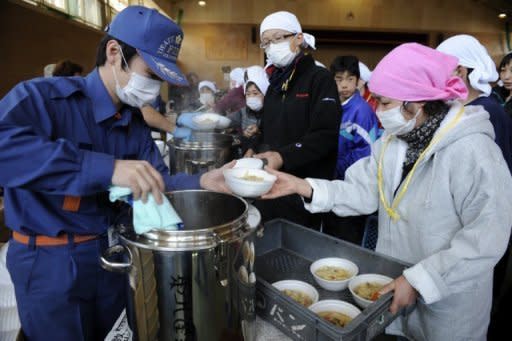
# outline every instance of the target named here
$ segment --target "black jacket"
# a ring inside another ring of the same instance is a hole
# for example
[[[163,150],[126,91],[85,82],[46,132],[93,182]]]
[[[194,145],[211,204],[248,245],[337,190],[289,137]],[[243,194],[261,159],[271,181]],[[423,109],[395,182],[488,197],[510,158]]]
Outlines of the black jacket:
[[[492,95],[504,109],[507,114],[511,117],[512,117],[512,100],[506,101],[510,93],[508,90],[503,87],[497,86],[493,88],[493,90]]]
[[[283,159],[283,171],[290,173],[299,177],[311,177],[329,179],[334,177],[337,155],[339,129],[341,117],[341,107],[334,78],[328,70],[316,65],[311,55],[304,55],[297,63],[295,72],[286,92],[278,91],[271,85],[268,89],[264,99],[264,111],[261,123],[262,136],[261,141],[268,149],[279,152]]]

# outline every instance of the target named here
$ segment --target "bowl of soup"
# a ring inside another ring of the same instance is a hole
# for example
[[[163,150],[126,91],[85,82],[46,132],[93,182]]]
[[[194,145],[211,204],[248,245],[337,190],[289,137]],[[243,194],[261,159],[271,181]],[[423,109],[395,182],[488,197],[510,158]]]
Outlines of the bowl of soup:
[[[204,113],[196,116],[192,118],[192,120],[195,126],[196,130],[205,131],[210,131],[215,129],[219,120],[220,115],[212,113]]]
[[[383,275],[377,274],[363,274],[353,278],[349,284],[349,289],[355,301],[360,307],[365,308],[374,302],[379,298],[378,292],[385,286],[390,283],[393,279],[389,277]]]
[[[312,263],[310,267],[310,271],[318,284],[324,289],[332,291],[340,291],[346,289],[350,280],[357,275],[359,270],[356,264],[347,259],[341,258],[332,257],[328,258],[322,258]]]
[[[226,184],[231,191],[239,196],[251,198],[258,197],[268,192],[272,187],[277,178],[275,175],[271,174],[264,170],[260,169],[240,168],[233,168],[224,170],[223,172]]]
[[[358,316],[361,312],[358,308],[351,304],[347,302],[339,300],[321,300],[311,305],[309,309],[328,322],[332,324],[337,327],[342,328],[346,327],[352,320]]]
[[[278,290],[282,293],[303,306],[308,307],[313,304],[317,302],[319,297],[318,291],[311,285],[305,282],[297,280],[281,280],[283,281],[274,282],[272,285]]]

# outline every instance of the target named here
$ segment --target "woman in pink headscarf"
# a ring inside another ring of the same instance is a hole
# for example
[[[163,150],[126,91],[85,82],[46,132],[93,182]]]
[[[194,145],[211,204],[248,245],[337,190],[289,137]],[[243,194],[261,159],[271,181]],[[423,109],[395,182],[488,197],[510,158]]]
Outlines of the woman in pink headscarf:
[[[394,314],[402,308],[416,303],[416,309],[407,317],[400,316],[386,331],[416,340],[486,340],[491,304],[493,267],[505,250],[512,225],[512,199],[509,194],[512,189],[512,179],[500,150],[494,142],[494,132],[487,113],[479,106],[466,108],[454,99],[467,97],[467,91],[461,79],[451,75],[458,63],[456,58],[418,44],[402,44],[392,51],[378,64],[371,77],[369,87],[379,102],[377,113],[386,133],[374,146],[371,155],[353,164],[347,171],[344,181],[331,181],[308,178],[304,180],[288,174],[270,170],[279,177],[272,190],[265,196],[270,198],[297,193],[303,197],[306,209],[312,212],[332,211],[341,216],[369,214],[379,209],[379,234],[376,251],[413,264],[379,293],[395,292],[390,310]]]

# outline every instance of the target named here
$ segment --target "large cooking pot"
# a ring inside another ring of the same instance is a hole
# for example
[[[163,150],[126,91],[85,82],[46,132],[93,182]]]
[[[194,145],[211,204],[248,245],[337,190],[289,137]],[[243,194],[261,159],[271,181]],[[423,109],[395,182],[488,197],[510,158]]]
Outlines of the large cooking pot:
[[[124,225],[115,227],[121,243],[106,250],[100,260],[103,267],[110,271],[127,273],[128,284],[127,313],[129,324],[137,340],[253,340],[255,333],[254,327],[255,320],[254,301],[255,289],[253,232],[260,221],[248,223],[249,208],[243,199],[232,195],[199,190],[195,191],[177,191],[166,195],[184,222],[183,229],[175,231],[152,230],[146,234],[136,235],[132,228]]]
[[[235,148],[239,142],[231,135],[227,134],[208,132],[195,132],[187,138],[174,138],[168,141],[170,156],[170,166],[171,174],[182,172],[189,174],[196,174],[203,171],[208,171],[212,169],[217,168],[234,159]]]

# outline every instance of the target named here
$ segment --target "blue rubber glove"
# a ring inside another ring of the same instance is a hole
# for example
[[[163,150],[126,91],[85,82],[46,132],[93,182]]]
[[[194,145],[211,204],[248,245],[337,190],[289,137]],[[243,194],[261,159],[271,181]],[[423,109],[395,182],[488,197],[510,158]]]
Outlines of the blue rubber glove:
[[[174,138],[187,139],[190,137],[192,133],[192,129],[184,127],[176,127],[172,133],[174,137]]]
[[[184,113],[180,114],[177,120],[177,124],[191,129],[198,129],[193,121],[193,118],[201,114],[202,113]]]

